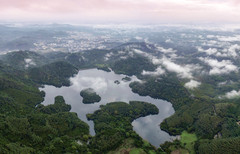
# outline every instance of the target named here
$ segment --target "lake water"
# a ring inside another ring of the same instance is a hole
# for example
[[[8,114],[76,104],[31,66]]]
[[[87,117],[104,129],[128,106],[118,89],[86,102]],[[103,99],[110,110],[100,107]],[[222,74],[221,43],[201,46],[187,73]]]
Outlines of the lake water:
[[[172,106],[169,102],[149,97],[141,96],[132,92],[129,86],[130,82],[139,80],[135,77],[131,77],[132,81],[126,82],[121,80],[126,75],[119,75],[112,72],[106,72],[101,70],[93,69],[88,70],[83,70],[79,71],[77,75],[71,78],[70,79],[72,85],[68,87],[63,87],[59,88],[52,86],[47,85],[39,89],[45,91],[46,95],[43,104],[46,105],[54,103],[54,98],[59,95],[63,96],[67,104],[70,104],[72,107],[71,111],[77,113],[80,119],[86,122],[90,127],[90,134],[95,136],[93,121],[88,121],[85,114],[92,113],[98,109],[100,105],[105,104],[110,102],[121,101],[125,102],[134,101],[141,101],[148,102],[154,104],[158,107],[159,111],[159,115],[153,115],[142,117],[137,119],[132,122],[133,128],[142,138],[148,141],[153,145],[157,147],[166,141],[170,141],[174,138],[165,132],[160,129],[159,124],[166,118],[170,116],[175,112]],[[93,88],[101,97],[101,101],[97,103],[93,104],[82,104],[82,98],[80,95],[80,91],[86,88]],[[120,85],[113,82],[117,80],[120,81]]]

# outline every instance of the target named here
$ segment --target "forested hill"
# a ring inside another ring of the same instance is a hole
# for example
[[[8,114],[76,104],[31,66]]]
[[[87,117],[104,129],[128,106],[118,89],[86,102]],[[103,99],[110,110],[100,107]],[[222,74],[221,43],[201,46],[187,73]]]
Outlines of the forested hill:
[[[11,52],[6,54],[0,55],[0,60],[8,66],[14,67],[14,68],[22,70],[30,68],[35,67],[41,66],[48,63],[49,59],[44,56],[39,54],[35,52],[29,51],[14,51],[16,52]]]
[[[30,79],[37,83],[42,84],[48,84],[53,85],[57,87],[65,86],[69,86],[70,84],[69,78],[78,73],[78,69],[69,63],[67,62],[61,61],[57,61],[43,66],[29,69],[27,73],[29,79]]]

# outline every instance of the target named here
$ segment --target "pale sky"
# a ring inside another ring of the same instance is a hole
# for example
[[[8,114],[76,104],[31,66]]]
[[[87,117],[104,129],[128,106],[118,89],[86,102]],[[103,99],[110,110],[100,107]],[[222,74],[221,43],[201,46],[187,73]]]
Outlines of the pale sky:
[[[0,0],[0,21],[40,21],[52,22],[91,23],[240,23],[240,0]]]

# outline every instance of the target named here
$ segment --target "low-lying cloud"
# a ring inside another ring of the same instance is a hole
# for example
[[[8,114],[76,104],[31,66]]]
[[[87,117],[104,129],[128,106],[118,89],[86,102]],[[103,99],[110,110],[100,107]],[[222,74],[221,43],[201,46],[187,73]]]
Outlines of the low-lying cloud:
[[[179,77],[184,78],[192,79],[193,77],[192,72],[196,71],[197,70],[201,69],[201,67],[197,65],[190,64],[184,65],[180,65],[173,62],[169,59],[165,57],[164,57],[160,60],[162,63],[162,64],[168,71],[177,73]]]
[[[99,93],[100,92],[106,91],[108,87],[108,83],[106,79],[99,77],[83,77],[78,74],[76,77],[70,78],[70,80],[72,84],[72,86],[77,90],[75,91],[80,91],[82,89],[91,87],[92,88],[97,92]]]
[[[201,84],[202,83],[194,80],[190,80],[189,82],[185,83],[185,85],[184,86],[189,89],[193,89],[199,87]]]
[[[152,73],[151,71],[147,71],[143,70],[142,75],[149,75],[156,76],[160,75],[165,74],[165,70],[160,66],[154,71]]]
[[[228,42],[233,42],[240,41],[240,35],[237,35],[233,36],[217,36],[217,38],[219,41]]]
[[[212,59],[207,57],[207,58],[200,57],[199,59],[210,66],[211,68],[209,72],[210,75],[225,74],[232,72],[238,72],[238,67],[233,64],[230,60],[225,60],[219,61],[216,59]]]
[[[25,68],[27,68],[31,65],[35,66],[36,64],[32,59],[26,58],[28,59],[24,59],[25,63]]]
[[[219,57],[234,57],[234,58],[240,55],[238,53],[240,50],[240,46],[237,44],[236,44],[229,46],[229,47],[222,50],[221,51],[216,49],[217,48],[212,48],[206,49],[206,50],[201,47],[197,47],[198,51],[201,52],[206,53],[208,55],[213,55]]]
[[[212,55],[217,53],[218,52],[216,48],[210,48],[206,50],[202,49],[204,48],[199,47],[197,48],[199,52],[203,52],[207,54],[208,55]]]
[[[177,51],[171,48],[166,49],[162,47],[157,47],[157,48],[160,52],[167,53],[173,53],[177,52]]]
[[[230,99],[238,97],[240,97],[240,89],[239,91],[233,90],[231,92],[227,92],[225,95],[226,98]]]

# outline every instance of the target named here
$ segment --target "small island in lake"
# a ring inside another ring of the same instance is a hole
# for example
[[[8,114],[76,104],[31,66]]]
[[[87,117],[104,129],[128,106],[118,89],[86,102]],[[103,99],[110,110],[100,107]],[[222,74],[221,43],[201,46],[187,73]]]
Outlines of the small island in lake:
[[[100,102],[101,98],[94,90],[95,89],[89,88],[85,89],[83,89],[80,93],[80,94],[83,98],[83,101],[81,101],[85,104],[89,104],[97,102]]]
[[[116,84],[120,84],[120,81],[116,80],[113,82]]]

